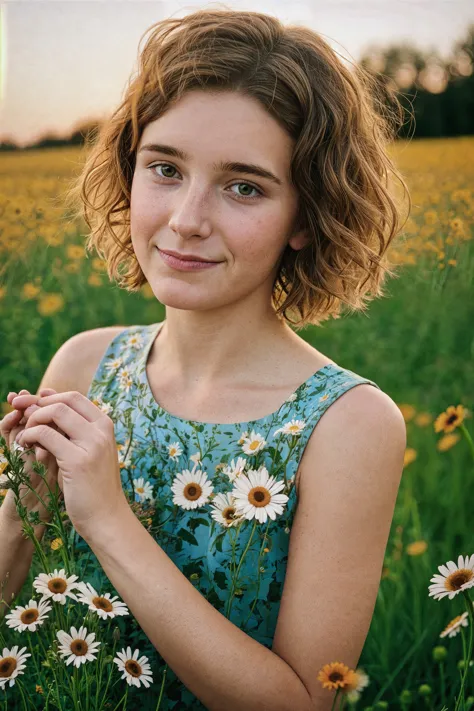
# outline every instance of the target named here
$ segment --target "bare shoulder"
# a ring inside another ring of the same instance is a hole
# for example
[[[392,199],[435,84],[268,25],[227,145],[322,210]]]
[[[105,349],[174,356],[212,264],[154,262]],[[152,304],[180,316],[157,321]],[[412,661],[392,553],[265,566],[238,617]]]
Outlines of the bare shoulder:
[[[376,445],[382,448],[388,440],[396,449],[406,451],[406,425],[400,409],[388,394],[368,383],[362,383],[347,391],[336,400],[323,414],[310,436],[299,466],[296,481],[298,497],[303,482],[307,483],[308,477],[314,478],[314,464],[329,446],[342,454],[341,448],[352,446],[364,446],[364,439],[368,440],[369,447]]]
[[[332,701],[314,671],[337,659],[354,670],[357,666],[370,626],[380,583],[385,552],[402,474],[406,444],[406,426],[400,410],[387,394],[365,383],[352,388],[337,399],[323,414],[308,443],[295,516],[291,531],[287,570],[273,648],[296,672],[308,690],[315,709],[329,711]],[[334,579],[338,585],[327,585]]]
[[[59,349],[55,352],[42,378],[38,391],[42,388],[52,388],[59,392],[74,390],[86,395],[98,366],[108,346],[115,336],[127,328],[127,326],[113,326],[92,329],[80,332],[71,337],[61,345]]]

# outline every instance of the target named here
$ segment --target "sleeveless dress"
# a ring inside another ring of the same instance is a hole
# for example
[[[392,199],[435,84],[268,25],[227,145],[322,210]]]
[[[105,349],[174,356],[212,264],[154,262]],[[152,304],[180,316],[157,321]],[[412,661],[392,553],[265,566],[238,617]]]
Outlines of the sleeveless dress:
[[[151,348],[164,322],[127,327],[111,341],[98,366],[88,392],[88,398],[113,419],[123,486],[140,511],[143,524],[174,563],[212,605],[254,639],[271,649],[283,588],[287,563],[290,533],[297,503],[295,476],[309,437],[323,414],[343,393],[360,384],[370,384],[380,389],[376,383],[336,364],[327,364],[302,383],[277,411],[257,420],[232,424],[214,424],[182,419],[167,412],[154,399],[146,374],[146,365]],[[160,711],[206,708],[168,667]],[[150,694],[157,701],[165,661],[152,646],[159,663],[152,666],[154,692],[144,689],[134,691],[145,699]],[[98,583],[96,561],[93,576],[86,579]],[[135,620],[137,631],[149,642]]]

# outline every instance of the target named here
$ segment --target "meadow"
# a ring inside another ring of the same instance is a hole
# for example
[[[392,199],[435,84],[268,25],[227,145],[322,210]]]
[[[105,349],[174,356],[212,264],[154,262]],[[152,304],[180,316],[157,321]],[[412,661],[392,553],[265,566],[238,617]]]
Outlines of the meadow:
[[[441,564],[474,554],[474,534],[469,503],[474,492],[474,459],[472,410],[474,399],[474,137],[399,141],[390,149],[408,184],[413,204],[410,218],[389,251],[399,268],[398,277],[385,283],[386,296],[370,303],[365,313],[349,314],[299,333],[337,363],[375,381],[397,403],[405,418],[408,438],[403,474],[386,552],[374,616],[359,664],[371,680],[354,707],[358,709],[456,709],[471,624],[455,619],[466,611],[466,597],[460,594],[438,600],[428,596],[428,585]],[[11,410],[6,394],[25,388],[35,393],[51,356],[67,338],[78,332],[102,326],[154,323],[164,318],[164,307],[157,302],[148,285],[132,295],[110,283],[103,260],[84,251],[86,225],[70,219],[61,202],[71,176],[81,167],[82,148],[66,148],[0,154],[0,417]],[[474,705],[474,667],[466,676],[464,710]]]

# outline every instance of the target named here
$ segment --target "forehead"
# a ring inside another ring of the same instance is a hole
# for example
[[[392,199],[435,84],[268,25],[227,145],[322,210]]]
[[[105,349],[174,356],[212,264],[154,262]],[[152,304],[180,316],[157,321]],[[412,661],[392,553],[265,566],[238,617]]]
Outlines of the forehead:
[[[255,98],[235,92],[225,91],[217,92],[194,90],[187,93],[160,116],[145,127],[141,136],[138,150],[146,143],[168,143],[179,148],[191,157],[201,159],[207,156],[210,162],[218,158],[255,161],[257,157],[271,162],[273,167],[280,170],[287,169],[291,158],[294,142],[284,129]]]

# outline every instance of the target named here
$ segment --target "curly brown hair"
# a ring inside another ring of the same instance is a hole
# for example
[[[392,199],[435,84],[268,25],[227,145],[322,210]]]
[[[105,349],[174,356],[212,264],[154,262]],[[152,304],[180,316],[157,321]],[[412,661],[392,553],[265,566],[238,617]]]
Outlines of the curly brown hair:
[[[140,55],[137,75],[130,78],[122,101],[110,118],[86,139],[86,157],[83,169],[68,191],[67,198],[80,206],[75,215],[84,219],[90,230],[85,250],[95,250],[106,261],[109,277],[129,291],[136,291],[147,282],[134,253],[130,231],[130,197],[138,144],[143,130],[191,89],[235,91],[256,99],[295,141],[289,174],[300,198],[294,230],[307,229],[310,239],[300,251],[285,247],[273,286],[272,301],[277,316],[297,328],[339,317],[343,302],[351,311],[366,310],[365,302],[384,294],[382,286],[386,276],[399,276],[386,257],[387,248],[401,228],[401,201],[396,196],[394,180],[398,180],[409,203],[407,219],[412,205],[407,186],[386,150],[389,142],[395,138],[405,115],[395,92],[388,98],[379,96],[380,83],[358,64],[351,71],[320,35],[305,26],[284,25],[275,17],[256,12],[223,9],[202,9],[180,18],[167,18],[152,25],[140,38],[151,32]]]

